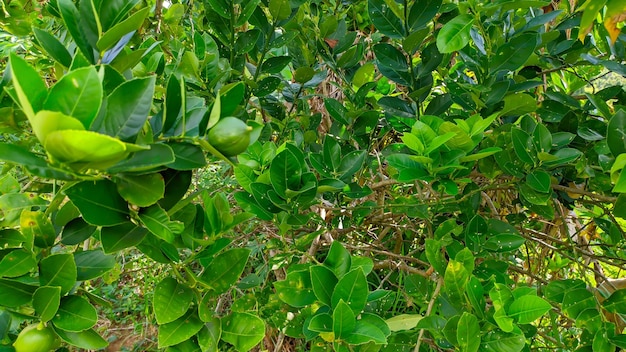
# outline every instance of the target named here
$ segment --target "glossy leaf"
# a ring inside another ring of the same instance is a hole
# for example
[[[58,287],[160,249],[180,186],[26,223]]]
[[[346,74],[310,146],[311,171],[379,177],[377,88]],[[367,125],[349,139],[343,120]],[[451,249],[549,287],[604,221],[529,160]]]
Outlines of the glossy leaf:
[[[185,285],[180,283],[175,279],[171,277],[167,277],[159,282],[155,288],[152,302],[157,323],[161,325],[175,321],[184,315],[188,310],[194,297],[193,292],[190,288]]]
[[[236,248],[225,251],[214,258],[206,268],[200,279],[208,285],[217,295],[227,291],[229,289],[238,281],[247,263],[250,250],[243,248]]]
[[[458,322],[457,339],[459,345],[462,351],[475,352],[479,350],[481,340],[480,333],[481,330],[479,324],[478,318],[472,314],[467,312],[463,312]]]
[[[9,62],[13,79],[13,84],[16,90],[17,95],[21,107],[28,119],[32,119],[37,111],[42,109],[43,105],[48,93],[48,89],[36,70],[31,66],[22,58],[12,53],[9,57]]]
[[[77,279],[77,270],[73,255],[71,254],[55,254],[42,259],[39,264],[39,281],[42,286],[60,286],[62,290],[61,293],[67,293],[72,289]]]
[[[55,328],[55,331],[63,341],[73,346],[84,349],[91,350],[97,350],[102,349],[108,346],[108,342],[101,337],[94,329],[90,329],[78,332],[65,331],[59,328]]]
[[[72,60],[72,56],[61,42],[55,36],[48,32],[38,28],[34,27],[33,32],[38,42],[51,57],[65,67],[70,67]]]
[[[341,278],[350,271],[351,265],[351,258],[350,254],[340,242],[334,241],[331,245],[330,249],[323,263],[325,266],[332,270],[337,278]]]
[[[441,53],[450,53],[462,49],[469,43],[470,37],[470,30],[475,20],[469,15],[462,14],[454,18],[444,25],[437,35],[437,47]]]
[[[120,196],[130,203],[139,207],[147,207],[152,205],[164,197],[165,187],[165,183],[162,175],[157,173],[153,173],[151,174],[139,175],[123,174],[116,177],[115,182]]]
[[[198,317],[196,312],[193,309],[188,311],[185,315],[172,322],[165,324],[159,326],[158,333],[158,348],[164,348],[178,344],[189,339],[201,330],[204,324]]]
[[[348,304],[347,304],[341,299],[337,304],[333,311],[333,331],[335,338],[343,339],[349,336],[355,328],[356,324],[355,314],[354,313]]]
[[[83,281],[93,279],[101,276],[114,268],[116,264],[116,260],[114,256],[104,254],[102,250],[98,249],[90,250],[74,253],[74,260],[76,264],[77,272],[77,280]]]
[[[532,55],[538,43],[538,37],[536,33],[525,33],[515,37],[508,42],[499,47],[489,68],[490,72],[496,73],[500,71],[514,71],[520,68]]]
[[[312,304],[316,301],[316,295],[312,283],[311,273],[307,270],[303,270],[301,271],[295,271],[289,272],[284,280],[274,282],[274,286],[279,299],[293,307],[303,307]]]
[[[144,238],[149,231],[145,228],[141,227],[129,222],[127,222],[116,226],[107,227],[101,228],[101,240],[104,252],[107,253],[113,253],[121,250],[127,248],[138,245]]]
[[[47,110],[60,112],[68,116],[75,118],[80,121],[85,129],[89,129],[94,120],[99,112],[103,97],[103,90],[101,82],[95,67],[90,66],[72,71],[64,76],[51,88],[43,108]]]
[[[150,112],[155,86],[155,77],[149,77],[147,78],[138,78],[125,82],[116,88],[107,98],[106,114],[103,120],[98,127],[101,132],[119,139],[126,142],[134,142],[138,133],[144,126]]]
[[[626,111],[620,109],[609,121],[607,128],[607,143],[612,154],[616,157],[621,154],[626,152],[626,132]]]
[[[531,295],[526,295],[514,300],[508,308],[508,315],[511,317],[516,319],[519,324],[527,324],[537,319],[550,310],[553,307],[547,302],[539,297]]]
[[[69,295],[62,299],[57,313],[52,320],[56,328],[58,328],[68,332],[80,332],[89,329],[95,325],[98,319],[96,310],[83,296]]]
[[[245,352],[250,350],[263,340],[262,339],[265,335],[265,324],[262,319],[255,315],[248,313],[233,313],[223,318],[222,323],[222,340],[227,342],[234,346],[236,350]]]
[[[25,284],[21,282],[8,279],[0,279],[0,302],[6,307],[16,308],[28,303],[31,302],[34,293],[38,287],[36,286]]]
[[[96,226],[91,225],[86,222],[83,218],[79,217],[73,219],[64,226],[62,233],[61,243],[68,245],[75,245],[80,243],[88,239],[96,230]]]
[[[402,22],[386,4],[383,0],[368,0],[368,13],[376,29],[390,38],[401,38],[405,33],[405,29]]]
[[[336,285],[331,298],[331,302],[333,309],[340,301],[344,301],[353,311],[355,315],[359,314],[363,309],[367,301],[368,285],[367,281],[363,272],[360,268],[353,270],[341,277]]]
[[[99,39],[97,43],[97,47],[101,52],[109,48],[119,41],[122,37],[128,33],[138,29],[142,24],[144,20],[149,13],[150,9],[146,7],[138,11],[125,20],[117,24],[111,28],[106,31],[103,36]]]
[[[55,316],[60,306],[61,294],[61,288],[58,286],[41,286],[34,292],[32,300],[33,307],[42,322],[48,322]]]
[[[612,313],[626,314],[626,289],[620,289],[613,292],[603,303],[602,301],[602,306],[608,311]]]
[[[21,276],[26,274],[38,266],[33,254],[29,250],[23,249],[16,249],[3,256],[0,262],[0,277],[9,277],[9,278]]]
[[[67,195],[80,211],[86,222],[96,226],[110,226],[122,224],[128,220],[128,206],[122,197],[118,194],[116,185],[112,182],[107,180],[93,182],[89,181],[81,182],[73,186],[66,191]]]
[[[184,224],[178,221],[172,221],[167,213],[157,203],[147,208],[142,209],[139,214],[139,218],[141,222],[152,234],[165,241],[171,244],[174,240],[176,235],[180,234],[184,228]]]

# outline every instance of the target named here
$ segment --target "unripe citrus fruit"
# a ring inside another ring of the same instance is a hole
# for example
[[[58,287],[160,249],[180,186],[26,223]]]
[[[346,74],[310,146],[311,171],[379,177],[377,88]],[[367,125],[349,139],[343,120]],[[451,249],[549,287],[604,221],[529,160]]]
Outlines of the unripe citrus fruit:
[[[33,324],[24,328],[19,334],[13,345],[16,352],[47,352],[51,350],[56,349],[59,345],[58,337],[50,326],[46,327],[41,324]]]
[[[208,142],[223,155],[228,157],[238,155],[246,150],[250,142],[250,134],[253,129],[241,120],[235,117],[225,117],[209,130],[208,137]]]

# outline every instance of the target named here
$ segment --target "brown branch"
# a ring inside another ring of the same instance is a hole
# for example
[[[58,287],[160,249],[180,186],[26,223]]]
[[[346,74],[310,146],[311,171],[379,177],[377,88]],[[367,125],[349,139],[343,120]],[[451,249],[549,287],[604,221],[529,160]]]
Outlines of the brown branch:
[[[563,186],[563,185],[554,184],[552,187],[555,190],[562,191],[570,193],[582,195],[599,201],[613,203],[617,200],[617,197],[606,196],[598,194],[588,191],[572,187]]]
[[[406,272],[410,274],[415,274],[421,276],[425,278],[430,278],[431,276],[425,271],[412,267],[401,261],[395,262],[390,259],[385,260],[374,263],[374,270],[383,269],[391,269],[391,270],[395,269],[400,270]]]

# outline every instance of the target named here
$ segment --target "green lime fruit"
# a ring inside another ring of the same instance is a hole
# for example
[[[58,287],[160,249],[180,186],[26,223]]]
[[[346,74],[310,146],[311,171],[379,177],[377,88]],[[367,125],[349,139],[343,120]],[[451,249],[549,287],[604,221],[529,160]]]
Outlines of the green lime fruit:
[[[59,345],[58,337],[51,327],[46,327],[41,324],[33,324],[24,328],[19,334],[13,345],[16,352],[47,352],[56,349]]]
[[[250,143],[250,135],[253,128],[241,120],[235,117],[226,117],[222,119],[210,129],[207,138],[209,143],[216,149],[225,156],[229,157],[238,155],[245,151]]]

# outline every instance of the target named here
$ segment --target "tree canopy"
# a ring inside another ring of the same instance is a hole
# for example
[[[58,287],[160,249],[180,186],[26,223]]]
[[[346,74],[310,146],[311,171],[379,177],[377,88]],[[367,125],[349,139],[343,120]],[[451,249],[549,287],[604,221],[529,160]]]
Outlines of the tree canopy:
[[[44,334],[51,349],[59,342],[71,348],[98,350],[108,345],[98,312],[113,309],[92,287],[118,269],[125,253],[138,253],[164,272],[144,293],[151,301],[148,314],[158,328],[157,349],[172,351],[274,350],[347,351],[613,351],[626,347],[626,49],[626,3],[622,0],[361,0],[347,1],[325,0],[0,0],[0,295],[0,350],[23,349],[28,335]],[[146,269],[142,277],[157,275]]]

